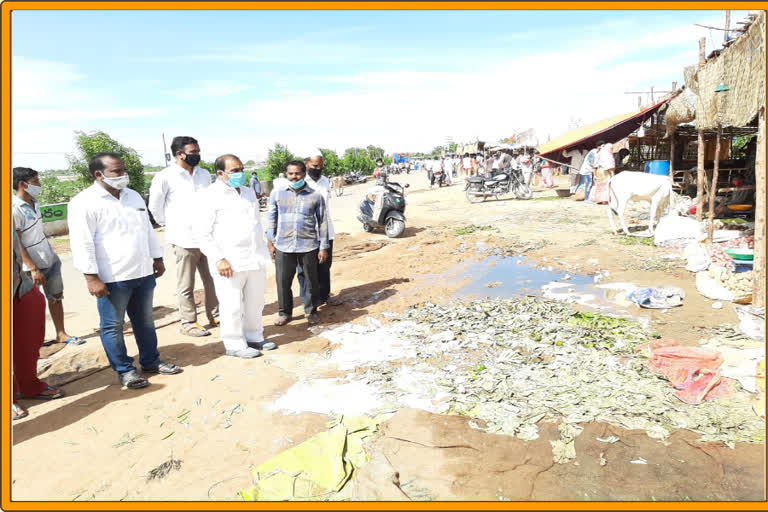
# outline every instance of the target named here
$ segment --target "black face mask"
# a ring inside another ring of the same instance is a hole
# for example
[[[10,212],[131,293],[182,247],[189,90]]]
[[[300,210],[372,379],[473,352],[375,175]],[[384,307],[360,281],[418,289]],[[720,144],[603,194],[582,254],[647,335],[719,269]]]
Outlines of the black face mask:
[[[311,169],[307,169],[309,176],[314,180],[318,180],[320,177],[322,173],[322,169],[313,169],[309,168]]]
[[[185,154],[186,156],[186,160],[187,164],[194,168],[196,166],[200,163],[201,159],[200,155],[198,154]]]

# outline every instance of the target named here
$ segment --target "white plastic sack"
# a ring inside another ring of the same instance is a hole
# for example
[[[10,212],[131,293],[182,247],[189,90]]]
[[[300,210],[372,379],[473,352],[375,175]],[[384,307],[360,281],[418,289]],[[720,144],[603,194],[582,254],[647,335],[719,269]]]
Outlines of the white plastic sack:
[[[713,300],[726,301],[731,301],[735,298],[734,293],[719,284],[717,280],[710,276],[708,272],[698,272],[696,275],[696,287],[699,293],[705,297]]]
[[[683,255],[687,260],[686,270],[696,273],[707,270],[711,262],[707,249],[700,242],[690,242],[683,251]]]
[[[677,215],[668,215],[661,218],[655,230],[654,244],[658,246],[667,241],[682,239],[689,239],[697,241],[706,237],[703,223],[699,223],[694,218],[675,216]]]
[[[761,341],[765,341],[765,308],[760,308],[749,306],[745,306],[733,305],[740,320],[739,327],[741,332],[745,335],[753,339]]]

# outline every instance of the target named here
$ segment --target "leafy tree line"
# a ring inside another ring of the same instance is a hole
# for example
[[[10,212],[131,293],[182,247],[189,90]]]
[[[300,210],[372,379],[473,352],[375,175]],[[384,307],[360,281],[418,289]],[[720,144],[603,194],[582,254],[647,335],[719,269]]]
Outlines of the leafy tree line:
[[[66,170],[52,170],[41,173],[42,192],[38,199],[42,205],[68,202],[75,195],[93,183],[93,179],[88,169],[88,162],[93,155],[102,152],[113,152],[119,154],[124,161],[130,180],[130,187],[143,195],[147,194],[152,179],[144,174],[160,171],[163,167],[142,165],[138,152],[134,149],[123,145],[103,131],[88,133],[76,130],[75,135],[76,153],[66,155],[70,167]],[[334,150],[321,148],[320,150],[324,157],[324,174],[331,176],[340,175],[355,171],[370,175],[374,169],[376,158],[382,158],[385,164],[391,163],[393,158],[385,156],[384,148],[370,145],[364,148],[360,147],[348,148],[341,157]],[[270,181],[285,171],[285,165],[291,160],[304,160],[303,156],[292,153],[285,144],[276,143],[269,151],[267,160],[264,168],[254,170],[262,181]],[[201,161],[199,166],[214,174],[213,162]],[[74,175],[77,179],[64,181],[58,178],[63,175]],[[250,167],[255,166],[255,162],[250,160],[245,164]]]

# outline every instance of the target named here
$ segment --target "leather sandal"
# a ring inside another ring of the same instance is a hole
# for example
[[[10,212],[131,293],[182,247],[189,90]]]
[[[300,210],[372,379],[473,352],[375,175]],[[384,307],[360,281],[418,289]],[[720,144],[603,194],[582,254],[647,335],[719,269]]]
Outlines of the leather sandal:
[[[291,317],[289,316],[280,316],[274,323],[275,326],[283,326],[287,324],[287,323],[291,321]]]
[[[191,323],[189,324],[185,324],[180,327],[180,332],[188,336],[195,337],[202,337],[210,335],[211,333],[201,325],[197,323]]]

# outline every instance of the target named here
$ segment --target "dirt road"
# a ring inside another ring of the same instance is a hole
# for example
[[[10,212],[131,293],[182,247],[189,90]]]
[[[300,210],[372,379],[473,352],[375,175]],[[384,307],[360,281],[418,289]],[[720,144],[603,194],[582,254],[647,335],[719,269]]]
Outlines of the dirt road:
[[[13,500],[240,500],[237,491],[249,486],[249,469],[327,428],[328,415],[312,413],[291,415],[273,411],[267,407],[307,373],[308,356],[326,351],[329,342],[317,334],[329,326],[400,311],[423,301],[443,302],[461,299],[461,290],[490,274],[473,262],[492,267],[505,248],[520,253],[545,270],[592,278],[598,271],[606,282],[629,282],[644,286],[675,285],[687,291],[683,307],[668,311],[628,309],[634,316],[643,317],[660,333],[693,344],[707,328],[738,321],[730,304],[718,311],[696,292],[692,275],[661,255],[672,253],[609,233],[605,207],[555,199],[552,191],[536,191],[532,201],[506,199],[469,205],[460,186],[429,190],[425,174],[395,176],[394,180],[409,183],[406,233],[401,239],[387,239],[383,233],[364,233],[355,218],[357,206],[367,186],[347,187],[341,197],[333,197],[331,209],[337,232],[332,270],[333,290],[345,304],[321,309],[322,328],[309,330],[296,300],[298,317],[285,328],[272,325],[278,314],[273,269],[269,271],[265,312],[266,337],[279,344],[279,349],[249,361],[226,357],[216,329],[209,338],[188,338],[177,334],[173,262],[167,259],[168,272],[159,282],[154,302],[161,355],[185,368],[179,376],[150,376],[151,386],[140,391],[121,391],[99,344],[95,305],[67,255],[63,255],[68,329],[73,333],[90,336],[87,345],[44,348],[43,375],[52,383],[63,383],[68,397],[48,403],[25,402],[31,415],[13,425],[12,490]],[[520,470],[494,468],[494,477],[483,480],[482,467],[466,466],[480,474],[453,479],[454,485],[436,484],[429,499],[584,499],[762,499],[764,492],[763,445],[739,445],[735,450],[695,443],[696,436],[682,431],[672,442],[676,450],[687,450],[685,474],[660,467],[643,469],[641,481],[636,466],[615,466],[609,476],[597,477],[595,467],[552,467],[552,455],[547,443],[528,446],[517,439],[471,431],[475,460],[483,460],[483,450],[498,451],[502,446],[519,454]],[[416,451],[410,455],[382,437],[378,449],[399,454],[399,472],[437,483],[440,471],[467,460],[468,454],[442,452],[432,466],[414,463],[428,454]],[[449,417],[450,427],[428,414],[415,412],[417,422],[435,435],[467,437],[466,418]],[[181,468],[161,480],[147,481],[148,472],[172,456],[182,461]],[[643,434],[635,443],[671,454]],[[487,290],[489,294],[512,293],[509,282]],[[128,336],[129,353],[136,356],[132,338]],[[596,424],[590,428],[602,433],[607,427]],[[584,447],[582,455],[597,449]],[[620,433],[629,439],[637,433]]]

